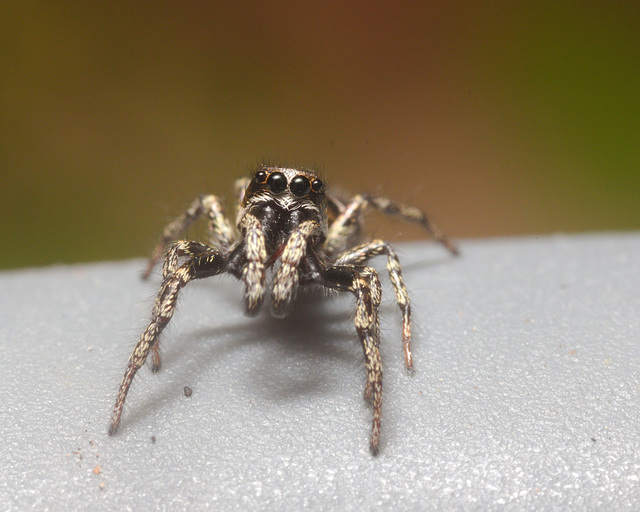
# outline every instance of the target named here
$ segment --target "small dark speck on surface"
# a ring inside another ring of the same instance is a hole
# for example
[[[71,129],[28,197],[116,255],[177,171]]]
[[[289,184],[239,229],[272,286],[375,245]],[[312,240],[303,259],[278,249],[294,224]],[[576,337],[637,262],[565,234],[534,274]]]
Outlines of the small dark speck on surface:
[[[186,397],[190,397],[191,396],[193,391],[189,386],[185,386],[184,389],[184,394]]]

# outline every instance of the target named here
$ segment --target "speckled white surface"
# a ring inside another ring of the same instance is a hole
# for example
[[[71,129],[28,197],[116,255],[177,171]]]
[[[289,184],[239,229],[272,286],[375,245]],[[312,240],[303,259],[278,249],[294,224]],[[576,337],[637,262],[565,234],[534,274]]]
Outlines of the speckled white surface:
[[[145,324],[158,283],[139,280],[143,260],[0,273],[0,372],[2,376],[0,430],[0,510],[189,509],[352,510],[640,510],[640,234],[598,235],[468,241],[461,244],[463,256],[455,260],[433,244],[401,245],[400,254],[414,307],[416,375],[412,378],[403,371],[399,315],[386,279],[382,315],[385,386],[381,454],[373,459],[367,450],[371,411],[362,398],[365,371],[353,325],[350,296],[322,303],[306,299],[288,320],[271,319],[265,311],[255,320],[241,316],[241,285],[229,277],[190,284],[183,294],[179,311],[163,339],[163,371],[154,375],[146,367],[137,375],[118,436],[106,437],[108,417],[127,358]],[[194,389],[190,397],[184,396],[184,385]]]

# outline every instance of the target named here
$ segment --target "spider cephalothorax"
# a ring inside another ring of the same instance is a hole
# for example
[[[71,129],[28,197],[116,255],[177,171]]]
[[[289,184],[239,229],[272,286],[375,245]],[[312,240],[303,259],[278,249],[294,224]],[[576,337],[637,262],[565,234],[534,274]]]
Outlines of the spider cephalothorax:
[[[373,422],[370,443],[371,453],[377,454],[379,446],[382,397],[382,375],[379,348],[380,333],[378,311],[381,299],[381,287],[377,272],[365,264],[373,257],[384,253],[387,257],[387,268],[403,318],[403,346],[407,370],[413,371],[411,348],[411,316],[409,300],[396,253],[388,242],[378,239],[356,245],[362,230],[363,213],[369,207],[421,224],[452,253],[458,253],[455,247],[418,209],[396,203],[374,194],[359,194],[345,202],[325,193],[324,184],[313,172],[288,168],[261,166],[251,179],[237,180],[238,215],[235,229],[229,221],[217,196],[210,195],[197,198],[187,211],[166,227],[162,240],[150,259],[145,278],[166,251],[162,274],[163,280],[153,308],[151,321],[141,336],[130,358],[118,393],[108,432],[113,435],[118,429],[125,399],[134,376],[151,352],[153,371],[161,368],[157,339],[172,317],[180,289],[190,281],[225,273],[231,274],[244,283],[244,309],[249,316],[257,313],[268,290],[271,297],[271,313],[276,316],[285,316],[299,286],[314,285],[338,291],[352,292],[356,299],[355,327],[364,349],[367,372],[365,399],[373,401]],[[202,215],[208,218],[211,243],[172,241]],[[279,260],[279,265],[268,288],[266,284],[266,273]]]

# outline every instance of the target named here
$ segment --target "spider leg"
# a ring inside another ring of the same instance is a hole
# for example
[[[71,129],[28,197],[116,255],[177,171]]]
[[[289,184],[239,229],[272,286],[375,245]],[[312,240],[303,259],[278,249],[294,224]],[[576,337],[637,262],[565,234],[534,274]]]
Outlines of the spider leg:
[[[370,450],[373,455],[377,455],[379,448],[382,402],[382,371],[379,344],[380,335],[378,311],[381,300],[381,288],[379,279],[375,270],[368,267],[335,266],[326,270],[323,282],[326,287],[352,292],[355,296],[357,301],[355,319],[356,330],[363,346],[366,361],[367,375],[367,383],[365,389],[365,399],[373,399],[373,415],[372,430],[370,440]]]
[[[172,245],[165,258],[163,266],[163,281],[169,275],[175,272],[179,266],[179,259],[182,257],[193,257],[198,256],[210,250],[210,246],[196,241],[180,241]],[[161,366],[161,360],[159,350],[159,343],[154,343],[152,351],[152,372],[158,372]]]
[[[400,263],[396,253],[390,244],[383,240],[377,239],[370,242],[363,244],[348,251],[339,256],[335,264],[338,265],[344,265],[363,266],[373,257],[383,254],[387,254],[387,262],[386,267],[393,285],[396,297],[396,301],[402,313],[403,321],[403,348],[406,367],[409,372],[413,373],[413,364],[411,348],[411,308],[408,293],[402,276]]]
[[[241,210],[241,206],[243,202],[245,195],[246,190],[251,182],[251,178],[244,177],[236,180],[234,184],[234,188],[236,204],[236,214]]]
[[[173,316],[179,292],[189,281],[219,274],[222,270],[225,260],[224,256],[216,249],[197,242],[179,242],[173,246],[169,253],[168,257],[188,256],[188,258],[182,265],[174,269],[172,265],[164,278],[155,302],[150,323],[142,334],[129,359],[127,367],[118,392],[108,431],[109,435],[115,434],[119,425],[125,400],[133,379],[136,373],[144,363],[150,352],[157,344],[158,339],[161,333]],[[159,353],[154,352],[154,357],[158,355],[158,360],[152,363],[159,365]]]
[[[446,247],[453,254],[459,254],[458,250],[454,243],[428,218],[426,214],[417,208],[394,202],[384,197],[373,194],[358,194],[346,205],[330,227],[325,245],[325,251],[330,258],[335,257],[349,246],[349,242],[359,234],[362,225],[361,218],[366,208],[372,207],[385,214],[399,217],[407,221],[419,223],[440,243]]]
[[[202,216],[206,214],[208,218],[209,234],[212,243],[223,250],[227,250],[235,239],[235,232],[226,215],[220,199],[213,195],[203,195],[195,199],[186,211],[165,227],[161,240],[154,250],[143,275],[145,279],[149,276],[154,266],[162,256],[166,248],[171,242]]]
[[[271,312],[273,316],[280,317],[285,316],[286,310],[295,297],[297,288],[300,280],[300,274],[299,267],[308,250],[308,245],[311,238],[321,230],[320,224],[316,221],[310,220],[301,223],[289,236],[282,252],[281,259],[281,264],[273,280],[271,296]]]

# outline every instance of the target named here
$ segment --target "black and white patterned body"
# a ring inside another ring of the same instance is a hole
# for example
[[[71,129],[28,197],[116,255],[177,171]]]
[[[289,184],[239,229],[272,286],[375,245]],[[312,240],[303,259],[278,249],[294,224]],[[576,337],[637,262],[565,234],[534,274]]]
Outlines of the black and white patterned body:
[[[161,241],[151,258],[145,277],[149,274],[159,259],[165,254],[162,276],[163,280],[153,308],[151,320],[130,357],[116,400],[109,428],[110,436],[117,431],[127,393],[135,374],[151,353],[153,371],[161,368],[157,339],[172,317],[180,289],[192,280],[228,273],[244,283],[244,307],[247,315],[255,315],[263,303],[266,293],[270,293],[272,315],[285,316],[300,286],[312,285],[352,293],[356,299],[355,326],[364,350],[367,373],[365,398],[373,402],[373,422],[369,448],[375,456],[379,448],[382,401],[382,372],[379,349],[380,333],[378,311],[381,300],[381,286],[377,272],[366,265],[372,257],[383,254],[387,256],[387,268],[403,318],[403,346],[407,370],[412,371],[410,303],[396,253],[388,242],[377,239],[356,246],[362,233],[363,213],[369,207],[421,224],[452,253],[458,253],[455,247],[418,209],[395,203],[377,195],[361,194],[344,203],[326,193],[324,184],[313,172],[288,168],[262,166],[251,179],[238,180],[235,192],[239,202],[236,228],[230,223],[217,196],[200,196],[186,212],[166,227]],[[208,218],[210,242],[184,241],[172,242],[201,215]],[[266,275],[276,262],[280,262],[268,289]]]

